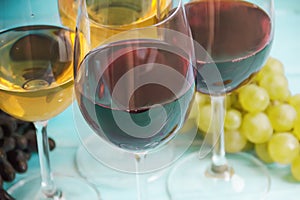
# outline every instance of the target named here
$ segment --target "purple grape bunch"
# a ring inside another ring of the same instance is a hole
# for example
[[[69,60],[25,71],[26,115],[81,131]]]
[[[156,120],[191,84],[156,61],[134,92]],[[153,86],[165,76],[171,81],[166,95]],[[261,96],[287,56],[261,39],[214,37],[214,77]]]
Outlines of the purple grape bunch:
[[[28,168],[28,161],[33,153],[37,153],[36,128],[32,122],[26,122],[15,118],[11,116],[0,110],[0,200],[15,200],[3,187],[4,182],[12,182],[16,177],[16,173],[25,173]],[[49,137],[49,142],[50,150],[53,150],[55,147],[55,141]]]

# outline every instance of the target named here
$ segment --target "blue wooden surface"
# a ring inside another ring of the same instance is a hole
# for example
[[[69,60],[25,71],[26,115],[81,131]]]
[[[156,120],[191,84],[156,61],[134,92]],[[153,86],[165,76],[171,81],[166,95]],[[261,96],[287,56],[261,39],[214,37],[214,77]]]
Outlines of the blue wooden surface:
[[[285,67],[285,71],[288,78],[292,93],[300,93],[300,66],[299,62],[300,56],[300,5],[298,0],[275,0],[276,14],[276,23],[274,45],[271,52],[272,56],[282,61]],[[67,110],[49,122],[49,135],[54,138],[57,143],[57,148],[51,154],[52,165],[54,173],[62,173],[76,176],[79,175],[76,169],[75,162],[75,157],[76,151],[80,143],[73,120],[72,105]],[[273,200],[295,200],[299,199],[300,193],[300,183],[290,181],[290,172],[288,166],[269,166],[272,182],[270,194],[268,199]],[[132,200],[136,198],[136,191],[135,184],[128,185],[128,187],[121,187],[103,184],[97,186],[104,200]],[[168,199],[165,190],[166,172],[157,180],[149,184],[148,183],[149,199],[164,200]],[[16,180],[39,173],[39,166],[37,157],[35,154],[29,162],[29,169],[27,173],[23,175],[18,175]],[[131,180],[133,175],[128,175]],[[117,177],[119,173],[115,173]],[[191,153],[190,150],[187,154]],[[217,199],[223,199],[221,197]]]

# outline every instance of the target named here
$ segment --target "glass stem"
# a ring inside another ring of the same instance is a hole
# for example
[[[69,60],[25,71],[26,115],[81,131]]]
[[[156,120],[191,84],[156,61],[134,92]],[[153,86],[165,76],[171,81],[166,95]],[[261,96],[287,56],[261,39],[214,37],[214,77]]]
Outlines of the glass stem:
[[[47,127],[48,121],[39,121],[34,123],[35,126],[37,130],[36,135],[38,152],[40,165],[41,181],[41,190],[44,195],[48,198],[59,199],[57,197],[61,196],[61,192],[58,191],[54,183],[53,176],[51,169],[49,154],[50,150],[49,149],[49,145],[47,131]]]
[[[137,200],[147,200],[147,180],[144,174],[141,174],[141,170],[140,172],[141,167],[140,167],[146,156],[147,155],[143,153],[141,154],[135,154],[135,158],[136,174],[136,182],[137,196]]]
[[[212,121],[213,127],[212,131],[213,135],[213,143],[214,145],[213,150],[212,161],[210,169],[210,175],[221,178],[226,178],[224,179],[230,178],[232,174],[232,170],[228,165],[228,163],[225,154],[224,130],[225,111],[225,97],[226,96],[223,95],[219,96],[211,96],[212,112]]]

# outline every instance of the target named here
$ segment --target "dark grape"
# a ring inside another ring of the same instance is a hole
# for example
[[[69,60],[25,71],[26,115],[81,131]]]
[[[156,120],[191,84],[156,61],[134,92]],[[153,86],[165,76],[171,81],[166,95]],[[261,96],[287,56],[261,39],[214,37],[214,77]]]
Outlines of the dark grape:
[[[1,140],[4,136],[4,132],[1,125],[0,128],[0,138]]]
[[[20,121],[19,120],[18,125],[16,132],[21,135],[22,135],[28,131],[29,130],[33,130],[35,131],[36,129],[33,123],[31,122],[26,122]]]
[[[14,180],[15,178],[15,171],[12,165],[5,159],[0,159],[0,174],[2,177],[4,181],[10,182]]]
[[[2,128],[5,136],[8,136],[12,135],[15,130],[16,130],[17,126],[16,121],[12,118],[7,115],[0,115],[0,125]]]
[[[0,178],[0,188],[3,188],[3,180],[1,175]]]
[[[37,150],[36,132],[35,130],[29,130],[25,132],[24,135],[24,136],[27,140],[27,149],[31,152],[36,152]]]
[[[0,149],[0,161],[2,159],[6,159],[6,151],[1,148]]]
[[[17,150],[13,150],[7,153],[7,159],[12,165],[16,172],[22,173],[26,172],[28,167],[27,163],[27,159],[23,151],[16,149]]]
[[[10,195],[3,189],[1,187],[0,192],[0,200],[15,200],[15,198],[14,198]]]
[[[49,149],[52,151],[56,146],[56,145],[55,141],[51,138],[50,137],[48,138],[49,144]]]
[[[0,146],[3,150],[7,152],[8,151],[9,151],[13,150],[16,146],[16,142],[14,138],[12,137],[4,137],[4,138],[0,140]]]
[[[16,133],[17,134],[13,134],[13,138],[15,139],[16,147],[18,149],[22,149],[22,150],[27,148],[28,144],[28,142],[26,138],[27,137],[25,137],[22,135],[20,135]]]

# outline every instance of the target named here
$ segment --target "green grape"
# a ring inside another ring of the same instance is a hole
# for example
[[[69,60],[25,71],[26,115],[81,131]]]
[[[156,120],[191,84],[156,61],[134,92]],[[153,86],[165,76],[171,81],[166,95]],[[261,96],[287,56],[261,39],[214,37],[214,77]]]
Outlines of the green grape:
[[[269,57],[269,58],[266,63],[259,72],[256,76],[255,79],[256,81],[260,81],[262,78],[264,76],[268,74],[284,74],[284,67],[282,63],[277,59],[275,58]]]
[[[300,140],[300,116],[298,116],[295,122],[293,130],[293,133],[298,140]]]
[[[231,107],[235,108],[239,110],[243,110],[243,109],[239,101],[238,97],[238,93],[239,89],[238,90],[234,92],[229,95],[226,95],[230,97]]]
[[[202,106],[201,105],[201,109],[200,107],[197,123],[198,122],[197,124],[199,129],[206,133],[206,131],[207,133],[211,124],[212,116],[211,106],[210,104],[206,104]]]
[[[231,108],[232,102],[232,100],[230,96],[228,95],[226,95],[225,98],[225,108],[227,109]]]
[[[236,130],[240,127],[242,120],[242,116],[241,112],[235,109],[231,109],[233,108],[229,109],[226,112],[224,124],[225,129],[228,130]]]
[[[267,113],[272,125],[274,130],[278,132],[282,132],[289,131],[293,128],[296,120],[297,114],[297,113],[293,106],[290,105],[285,103],[281,103],[276,105],[268,107]]]
[[[268,74],[264,76],[263,76],[259,82],[259,86],[260,86],[266,89],[268,93],[271,100],[277,100],[284,101],[288,99],[290,95],[290,92],[288,86],[288,81],[284,75],[282,74]]]
[[[266,71],[268,71],[270,73],[279,73],[283,74],[284,72],[284,68],[283,63],[279,60],[275,58],[271,57],[269,57],[264,67]]]
[[[210,96],[205,94],[199,93],[201,92],[196,92],[195,95],[195,102],[199,103],[198,104],[198,106],[203,106],[201,105],[209,104],[210,102]]]
[[[249,112],[260,112],[265,110],[269,104],[270,100],[269,96],[266,90],[265,89],[254,84],[248,84],[239,90],[238,98],[241,105],[243,109]]]
[[[199,114],[200,107],[206,104],[209,104],[210,102],[210,97],[208,95],[202,94],[198,92],[196,92],[194,97],[194,101],[192,105],[190,113],[188,118],[191,119],[197,119]]]
[[[224,134],[225,146],[225,151],[230,153],[234,153],[239,152],[243,150],[247,143],[247,141],[246,137],[241,134],[238,130],[225,130]]]
[[[256,154],[259,159],[266,163],[272,163],[274,162],[270,155],[268,151],[268,143],[263,143],[261,144],[255,144],[254,149]]]
[[[247,142],[245,146],[242,150],[243,151],[252,151],[254,148],[254,143],[253,143],[248,140],[247,141]]]
[[[299,114],[300,112],[300,92],[299,94],[295,94],[295,95],[289,97],[288,99],[288,103],[294,107]]]
[[[287,132],[283,132],[281,133],[277,133],[273,135],[268,144],[268,151],[269,153],[271,158],[276,162],[282,164],[289,164],[295,159],[298,154],[299,156],[299,147],[300,149],[299,143],[297,139],[292,133]]]
[[[300,181],[300,155],[298,155],[293,161],[291,165],[291,172],[293,176],[296,180]]]
[[[251,142],[256,143],[264,143],[268,141],[269,140],[273,133],[273,129],[270,121],[266,114],[262,112],[258,112],[260,113],[248,113],[244,115],[241,126],[240,130],[243,135]]]

